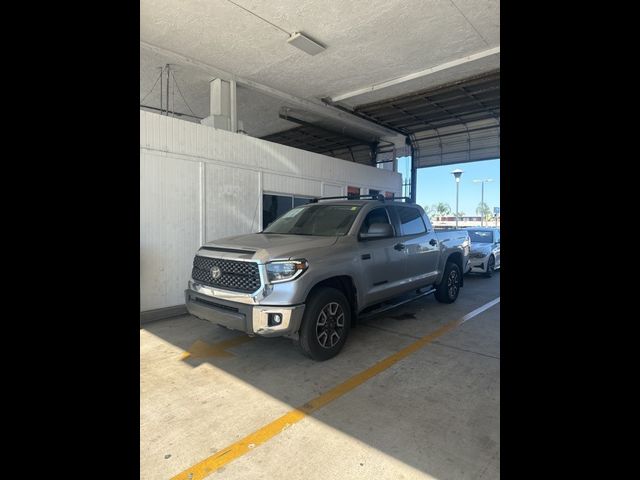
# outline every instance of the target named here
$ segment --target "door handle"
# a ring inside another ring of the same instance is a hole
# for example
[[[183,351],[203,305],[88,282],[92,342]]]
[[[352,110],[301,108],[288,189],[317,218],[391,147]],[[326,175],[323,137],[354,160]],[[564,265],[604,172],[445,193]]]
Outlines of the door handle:
[[[393,248],[399,251],[405,249],[405,245],[401,243],[395,244]]]
[[[429,242],[430,245],[435,246],[437,245],[437,241],[436,240],[432,238]]]

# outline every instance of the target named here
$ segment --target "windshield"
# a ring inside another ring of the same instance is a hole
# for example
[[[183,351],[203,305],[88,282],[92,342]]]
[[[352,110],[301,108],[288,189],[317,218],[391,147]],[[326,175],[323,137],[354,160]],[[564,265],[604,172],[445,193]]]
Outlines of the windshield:
[[[345,235],[348,231],[356,216],[360,208],[359,206],[345,205],[314,205],[310,206],[298,207],[290,210],[270,224],[262,233],[303,235],[326,236],[332,236]]]
[[[469,235],[472,243],[493,243],[493,232],[484,230],[468,230]]]

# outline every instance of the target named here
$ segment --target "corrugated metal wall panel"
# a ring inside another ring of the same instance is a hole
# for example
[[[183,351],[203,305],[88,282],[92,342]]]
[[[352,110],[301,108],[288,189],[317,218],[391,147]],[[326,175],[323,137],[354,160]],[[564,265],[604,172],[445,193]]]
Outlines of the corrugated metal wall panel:
[[[183,292],[189,278],[194,253],[203,241],[260,230],[262,216],[261,191],[269,191],[310,196],[344,194],[347,185],[396,192],[399,196],[401,189],[401,175],[321,155],[156,114],[141,111],[140,204],[140,236],[141,258],[140,299],[142,311],[183,304]]]
[[[200,246],[200,212],[199,167],[197,162],[185,162],[181,160],[141,152],[140,179],[140,242],[141,254],[140,277],[141,311],[178,305],[184,303],[182,292],[189,278],[194,251]]]
[[[206,194],[206,231],[205,242],[212,241],[219,238],[253,232],[261,230],[259,223],[258,212],[261,197],[259,187],[259,172],[212,164],[206,164],[205,168],[206,184],[205,188]]]
[[[322,196],[321,181],[310,180],[288,176],[265,173],[263,177],[263,191],[275,193],[288,193],[307,196]]]
[[[326,179],[342,182],[347,178],[354,179],[354,176],[363,183],[374,185],[382,189],[396,188],[399,193],[401,189],[401,178],[399,174],[376,168],[356,164],[339,159],[301,150],[252,137],[215,129],[194,123],[140,110],[140,123],[147,125],[145,142],[141,142],[141,146],[152,150],[169,151],[229,163],[240,167],[244,166],[272,172],[294,173],[304,178],[311,178],[319,180]],[[183,131],[185,135],[185,149],[182,150],[175,140],[171,140],[173,147],[169,150],[167,136],[168,132],[175,136],[177,131]],[[346,171],[350,177],[344,176]]]
[[[345,188],[339,185],[326,183],[323,183],[323,196],[341,196],[346,194],[344,190],[345,190]]]

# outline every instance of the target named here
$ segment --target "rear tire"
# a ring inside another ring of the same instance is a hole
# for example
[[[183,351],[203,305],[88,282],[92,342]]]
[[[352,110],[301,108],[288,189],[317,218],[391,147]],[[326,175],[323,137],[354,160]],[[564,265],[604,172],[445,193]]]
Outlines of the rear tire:
[[[322,287],[313,292],[306,305],[299,334],[299,344],[303,352],[312,359],[318,361],[328,360],[338,354],[346,341],[351,325],[351,308],[345,295],[339,290],[328,287]]]
[[[461,280],[460,268],[453,261],[446,264],[441,283],[437,287],[434,295],[437,300],[442,303],[454,303],[459,293]]]

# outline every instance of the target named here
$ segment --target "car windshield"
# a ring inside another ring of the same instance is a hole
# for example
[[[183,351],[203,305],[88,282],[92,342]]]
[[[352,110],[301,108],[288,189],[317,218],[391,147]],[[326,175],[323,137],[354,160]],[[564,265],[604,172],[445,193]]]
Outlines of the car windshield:
[[[317,205],[306,206],[294,208],[290,210],[270,224],[262,233],[269,234],[284,234],[303,235],[326,236],[334,236],[345,235],[351,226],[361,206],[345,205]]]
[[[493,232],[484,230],[468,230],[469,235],[472,243],[493,243]]]

